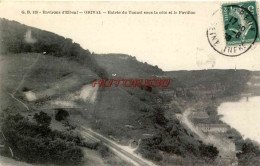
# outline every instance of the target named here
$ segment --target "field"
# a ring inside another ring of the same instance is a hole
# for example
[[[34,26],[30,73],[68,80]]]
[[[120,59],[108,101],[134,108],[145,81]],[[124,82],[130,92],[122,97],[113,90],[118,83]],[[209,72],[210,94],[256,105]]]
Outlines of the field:
[[[95,74],[86,68],[80,65],[76,62],[70,61],[65,58],[58,58],[53,56],[41,55],[43,54],[30,53],[26,54],[25,53],[21,54],[14,54],[4,55],[0,56],[2,65],[4,65],[1,74],[1,78],[2,96],[1,94],[2,109],[6,108],[10,103],[10,94],[14,94],[26,102],[23,92],[28,91],[35,93],[37,100],[47,100],[47,97],[60,96],[70,92],[73,92],[80,89],[84,85],[91,82],[94,78],[99,78]]]

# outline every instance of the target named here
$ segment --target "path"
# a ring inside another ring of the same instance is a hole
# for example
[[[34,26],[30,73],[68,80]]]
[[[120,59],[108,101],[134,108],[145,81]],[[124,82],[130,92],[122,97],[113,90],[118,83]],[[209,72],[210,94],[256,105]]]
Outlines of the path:
[[[122,146],[119,145],[113,141],[92,130],[82,126],[80,127],[83,129],[82,133],[92,137],[93,139],[101,141],[108,147],[117,155],[126,161],[130,162],[131,163],[136,166],[156,166],[155,164],[150,161],[147,160],[142,158],[143,157],[139,156],[136,154],[127,150]]]
[[[219,151],[219,156],[221,156],[221,158],[233,158],[236,160],[237,160],[236,156],[236,152],[234,143],[226,138],[220,136],[218,137],[214,135],[209,134],[207,135],[202,132],[202,131],[195,127],[193,123],[190,121],[189,116],[191,113],[192,108],[187,108],[183,113],[182,120],[185,125],[193,132],[199,136],[202,141],[206,144],[211,144],[215,146]]]

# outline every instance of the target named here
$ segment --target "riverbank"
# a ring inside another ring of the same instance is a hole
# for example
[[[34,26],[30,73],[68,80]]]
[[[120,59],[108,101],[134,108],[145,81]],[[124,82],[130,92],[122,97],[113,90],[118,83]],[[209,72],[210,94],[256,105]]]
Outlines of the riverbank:
[[[191,119],[194,124],[198,123],[215,124],[225,124],[229,126],[225,132],[220,132],[214,133],[214,136],[218,136],[216,137],[227,140],[233,143],[235,146],[234,153],[235,151],[235,157],[237,157],[238,165],[246,165],[256,163],[255,165],[259,165],[259,161],[260,151],[259,144],[251,140],[253,137],[243,136],[247,133],[244,132],[240,133],[241,131],[236,126],[243,127],[244,131],[249,131],[257,136],[256,131],[258,129],[250,125],[250,123],[255,123],[256,127],[258,121],[254,119],[258,117],[259,115],[256,108],[260,107],[258,103],[259,99],[253,100],[256,97],[251,97],[247,102],[247,99],[240,96],[232,96],[230,97],[220,98],[213,100],[209,100],[198,103],[193,103],[193,107],[198,111],[204,110],[209,116],[207,119],[199,120],[195,119]],[[239,109],[243,109],[247,110],[247,108],[251,108],[255,113],[243,111],[247,114],[239,115],[238,113]],[[228,116],[229,120],[224,119],[227,117],[226,112],[227,114],[231,108],[232,115]],[[232,124],[230,120],[236,121],[236,124]],[[254,103],[249,104],[252,100]],[[220,108],[223,111],[219,111]],[[249,118],[251,115],[253,118]],[[250,137],[251,139],[246,139]]]
[[[243,137],[243,138],[247,138],[251,139],[260,143],[260,131],[259,122],[258,120],[260,117],[259,111],[260,107],[260,97],[250,97],[249,99],[243,98],[238,101],[232,102],[225,102],[221,104],[218,108],[218,114],[223,115],[220,120],[228,124],[232,127],[239,131]]]

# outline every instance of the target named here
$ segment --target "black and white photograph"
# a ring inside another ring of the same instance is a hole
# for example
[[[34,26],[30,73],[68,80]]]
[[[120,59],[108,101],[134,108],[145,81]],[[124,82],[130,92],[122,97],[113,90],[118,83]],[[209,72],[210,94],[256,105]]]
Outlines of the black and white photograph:
[[[150,1],[77,1],[14,1],[0,0],[0,166],[260,166],[260,71],[259,2],[250,0],[244,1],[172,1],[168,2]]]

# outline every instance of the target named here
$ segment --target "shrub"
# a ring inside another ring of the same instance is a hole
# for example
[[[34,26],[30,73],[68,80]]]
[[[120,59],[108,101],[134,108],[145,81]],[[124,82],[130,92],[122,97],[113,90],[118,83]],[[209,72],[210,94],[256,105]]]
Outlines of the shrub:
[[[112,156],[113,154],[108,147],[103,145],[104,144],[99,144],[97,148],[97,149],[100,154],[102,158],[107,158]]]
[[[75,165],[80,164],[83,156],[83,153],[79,146],[82,144],[82,138],[66,132],[53,131],[45,124],[50,121],[44,113],[39,113],[41,114],[36,114],[37,124],[30,122],[18,114],[16,115],[9,115],[5,120],[2,127],[2,131],[4,134],[7,140],[6,144],[12,148],[15,157],[20,160],[25,161],[31,163],[53,164],[64,165]]]
[[[260,152],[259,147],[250,140],[245,140],[242,145],[242,151],[238,153],[236,154],[238,155],[236,155],[238,159],[239,165],[260,165],[260,161],[257,159],[260,155]]]
[[[215,147],[211,145],[207,145],[201,144],[199,147],[199,149],[201,153],[202,157],[205,157],[212,160],[215,160],[218,155],[219,152],[216,147]]]
[[[49,114],[46,113],[41,111],[39,114],[35,114],[33,118],[35,119],[38,124],[38,125],[43,126],[49,126],[51,121],[51,117],[47,115]]]

